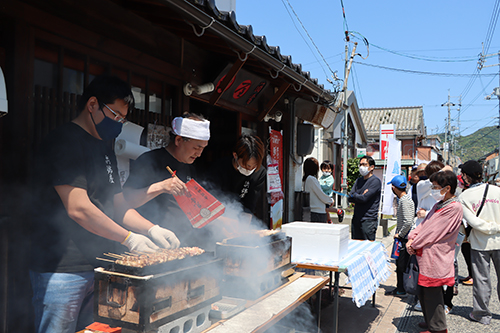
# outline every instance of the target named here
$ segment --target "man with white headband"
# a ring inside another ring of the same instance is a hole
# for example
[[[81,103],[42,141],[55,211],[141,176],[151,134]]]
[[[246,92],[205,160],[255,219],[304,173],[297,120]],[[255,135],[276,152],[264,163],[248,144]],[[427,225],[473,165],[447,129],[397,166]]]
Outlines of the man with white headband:
[[[143,154],[131,164],[130,175],[123,187],[125,197],[131,206],[136,207],[138,212],[161,226],[168,226],[178,237],[181,241],[181,246],[198,245],[199,240],[193,237],[194,230],[185,213],[181,210],[173,195],[183,195],[187,190],[185,183],[195,176],[193,162],[200,157],[210,138],[210,122],[198,114],[186,113],[181,117],[176,117],[172,122],[172,129],[170,133],[170,140],[167,147],[153,150]],[[176,173],[174,178],[167,170],[167,166]]]

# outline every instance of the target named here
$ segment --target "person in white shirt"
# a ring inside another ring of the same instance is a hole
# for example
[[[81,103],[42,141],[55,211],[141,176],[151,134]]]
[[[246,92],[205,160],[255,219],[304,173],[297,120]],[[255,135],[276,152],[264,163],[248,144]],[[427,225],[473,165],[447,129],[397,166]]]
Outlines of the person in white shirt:
[[[425,168],[425,177],[420,176],[420,180],[417,184],[417,188],[418,204],[416,208],[416,212],[417,218],[415,222],[415,227],[419,225],[425,218],[431,209],[437,202],[431,195],[431,191],[432,185],[428,178],[438,171],[442,170],[445,166],[442,162],[436,161],[431,161]]]
[[[311,222],[327,222],[327,214],[325,211],[325,204],[333,204],[333,200],[331,197],[324,193],[322,189],[318,180],[319,164],[316,158],[310,157],[304,161],[303,168],[303,174],[304,191],[310,193]]]
[[[491,295],[490,263],[493,261],[498,280],[500,276],[500,189],[499,187],[482,183],[482,166],[476,161],[470,160],[459,166],[461,170],[463,180],[471,186],[460,195],[459,199],[463,207],[463,217],[472,228],[468,237],[471,247],[471,252],[472,272],[474,281],[473,286],[473,310],[468,316],[473,320],[485,324],[489,324],[492,318],[492,314],[488,307]],[[496,287],[500,290],[500,284]]]

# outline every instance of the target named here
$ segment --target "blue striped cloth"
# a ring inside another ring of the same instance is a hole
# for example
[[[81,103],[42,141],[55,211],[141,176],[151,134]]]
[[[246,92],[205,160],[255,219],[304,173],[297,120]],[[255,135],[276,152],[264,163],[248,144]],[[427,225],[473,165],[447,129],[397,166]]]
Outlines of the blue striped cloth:
[[[366,302],[374,294],[380,283],[385,281],[390,275],[388,260],[385,247],[382,243],[366,241],[349,240],[348,247],[348,255],[341,260],[336,262],[329,260],[313,260],[299,259],[296,263],[321,265],[322,266],[338,267],[338,272],[346,272],[352,287],[352,298],[354,303],[359,307],[363,306]]]

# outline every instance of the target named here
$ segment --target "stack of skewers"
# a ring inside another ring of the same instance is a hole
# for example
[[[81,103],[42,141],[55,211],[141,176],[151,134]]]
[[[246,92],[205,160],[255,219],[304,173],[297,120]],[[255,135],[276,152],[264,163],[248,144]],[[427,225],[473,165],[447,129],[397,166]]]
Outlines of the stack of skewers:
[[[200,255],[206,252],[202,249],[197,247],[184,247],[176,249],[161,249],[153,253],[137,252],[125,252],[124,254],[104,253],[104,255],[114,259],[96,258],[99,260],[110,262],[121,265],[132,267],[138,267],[142,268],[148,266],[164,263],[170,261],[183,259],[187,257],[192,257]]]

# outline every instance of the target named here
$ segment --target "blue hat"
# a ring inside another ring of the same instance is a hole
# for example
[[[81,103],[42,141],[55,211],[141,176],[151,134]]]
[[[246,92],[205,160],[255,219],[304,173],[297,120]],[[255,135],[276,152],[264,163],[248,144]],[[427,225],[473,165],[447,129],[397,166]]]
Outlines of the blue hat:
[[[397,188],[400,189],[406,189],[407,183],[407,182],[404,176],[400,175],[396,175],[398,176],[393,177],[391,181],[386,184],[391,184]]]

